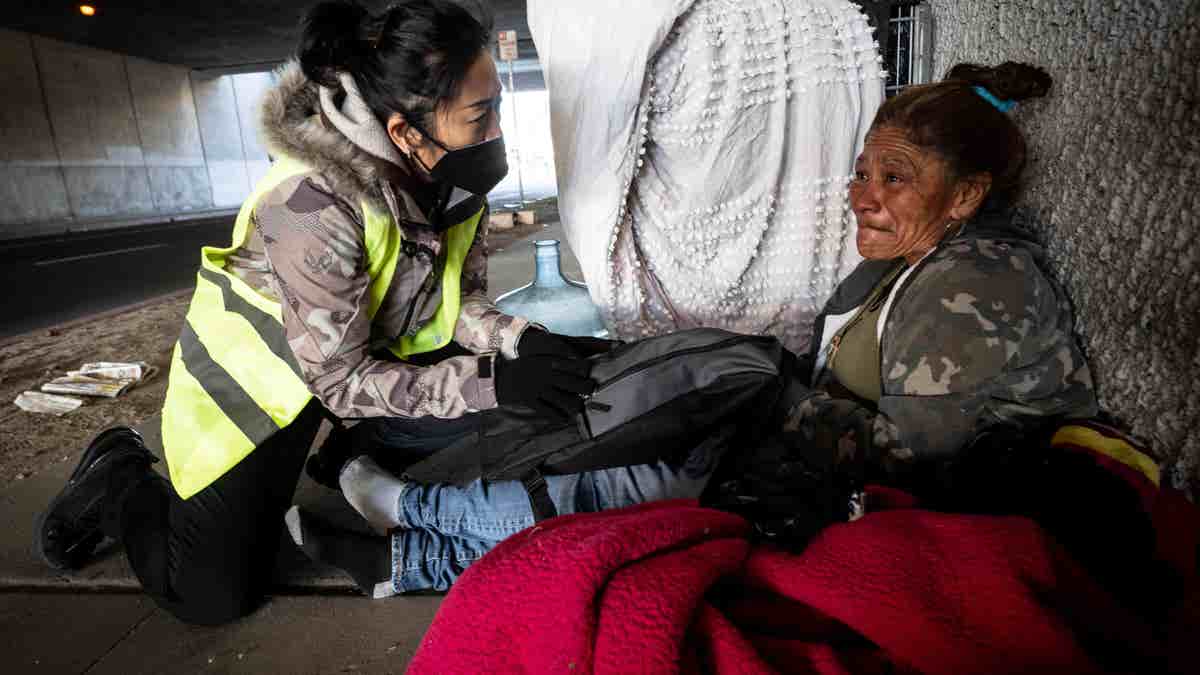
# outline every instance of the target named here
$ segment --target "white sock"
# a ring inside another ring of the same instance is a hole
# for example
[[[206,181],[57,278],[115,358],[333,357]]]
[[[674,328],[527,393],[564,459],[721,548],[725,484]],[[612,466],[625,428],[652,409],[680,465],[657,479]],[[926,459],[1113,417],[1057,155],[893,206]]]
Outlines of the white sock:
[[[399,500],[406,487],[405,483],[392,474],[384,470],[369,456],[362,455],[347,463],[339,475],[339,485],[346,499],[378,533],[387,535],[394,528],[402,526],[404,522],[399,513]]]
[[[397,595],[394,584],[390,579],[376,584],[373,588],[372,599],[385,599]]]

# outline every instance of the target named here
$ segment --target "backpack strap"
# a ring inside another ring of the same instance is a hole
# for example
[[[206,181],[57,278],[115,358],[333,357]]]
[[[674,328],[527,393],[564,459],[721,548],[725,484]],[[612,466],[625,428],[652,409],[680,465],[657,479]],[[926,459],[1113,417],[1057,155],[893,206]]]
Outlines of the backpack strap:
[[[550,497],[546,480],[538,470],[534,469],[521,480],[530,501],[535,523],[550,518],[556,517],[558,513],[556,508]]]

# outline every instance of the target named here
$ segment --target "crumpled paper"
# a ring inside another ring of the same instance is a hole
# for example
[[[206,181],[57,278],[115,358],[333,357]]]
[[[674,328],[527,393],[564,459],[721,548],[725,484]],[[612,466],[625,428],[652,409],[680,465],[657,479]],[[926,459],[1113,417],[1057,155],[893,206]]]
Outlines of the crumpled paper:
[[[57,378],[42,386],[41,391],[49,393],[114,398],[151,378],[157,373],[157,369],[144,362],[121,363],[117,362],[85,363],[79,370],[69,371],[66,376]]]
[[[25,391],[16,398],[14,403],[23,410],[27,412],[60,416],[78,409],[83,404],[82,400],[74,397],[51,394],[33,391]]]

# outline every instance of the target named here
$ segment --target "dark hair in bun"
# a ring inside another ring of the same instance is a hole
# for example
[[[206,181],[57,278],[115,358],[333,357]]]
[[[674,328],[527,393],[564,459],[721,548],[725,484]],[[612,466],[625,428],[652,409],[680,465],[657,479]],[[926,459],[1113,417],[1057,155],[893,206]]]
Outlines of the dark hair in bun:
[[[401,0],[379,15],[373,15],[355,0],[329,0],[310,7],[303,20],[297,57],[306,77],[312,81],[331,88],[339,87],[337,73],[345,72],[352,74],[366,103],[382,122],[396,112],[428,128],[432,126],[430,116],[440,102],[456,96],[469,67],[489,45],[492,21],[485,8],[477,3],[475,15],[458,3],[447,0]]]
[[[955,65],[942,82],[911,87],[885,102],[876,114],[873,127],[892,127],[904,130],[914,144],[934,151],[946,161],[953,180],[983,173],[991,174],[992,184],[985,207],[1010,205],[1019,191],[1021,175],[1026,162],[1026,144],[1021,131],[1009,116],[975,91],[974,86],[980,86],[1002,101],[1021,101],[1046,95],[1052,84],[1051,77],[1041,68],[1020,63],[1006,62],[992,68],[966,63]]]
[[[1032,98],[1046,96],[1052,84],[1051,77],[1041,68],[1021,63],[1005,62],[995,67],[987,67],[966,63],[956,64],[945,76],[944,80],[957,80],[984,87],[1001,100],[1023,101]]]

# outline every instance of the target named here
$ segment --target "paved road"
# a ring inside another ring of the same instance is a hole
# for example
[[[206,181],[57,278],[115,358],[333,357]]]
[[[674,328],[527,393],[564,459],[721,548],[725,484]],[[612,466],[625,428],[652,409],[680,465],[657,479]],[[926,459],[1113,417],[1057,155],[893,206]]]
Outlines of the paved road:
[[[7,242],[0,240],[0,339],[40,329],[194,287],[201,245],[227,245],[232,231],[233,216]],[[532,257],[524,248],[514,262],[513,286],[506,286],[508,267],[500,264],[490,285],[493,291],[502,292],[526,283],[531,275]],[[493,209],[504,209],[507,201],[518,200],[516,193],[498,190],[489,196]],[[572,278],[581,278],[572,259],[564,264]],[[527,186],[526,198],[547,196]],[[554,238],[565,239],[556,229]]]
[[[189,288],[194,285],[200,247],[204,245],[227,245],[232,231],[232,216],[214,219],[87,233],[8,243],[0,242],[0,338],[35,330]]]

